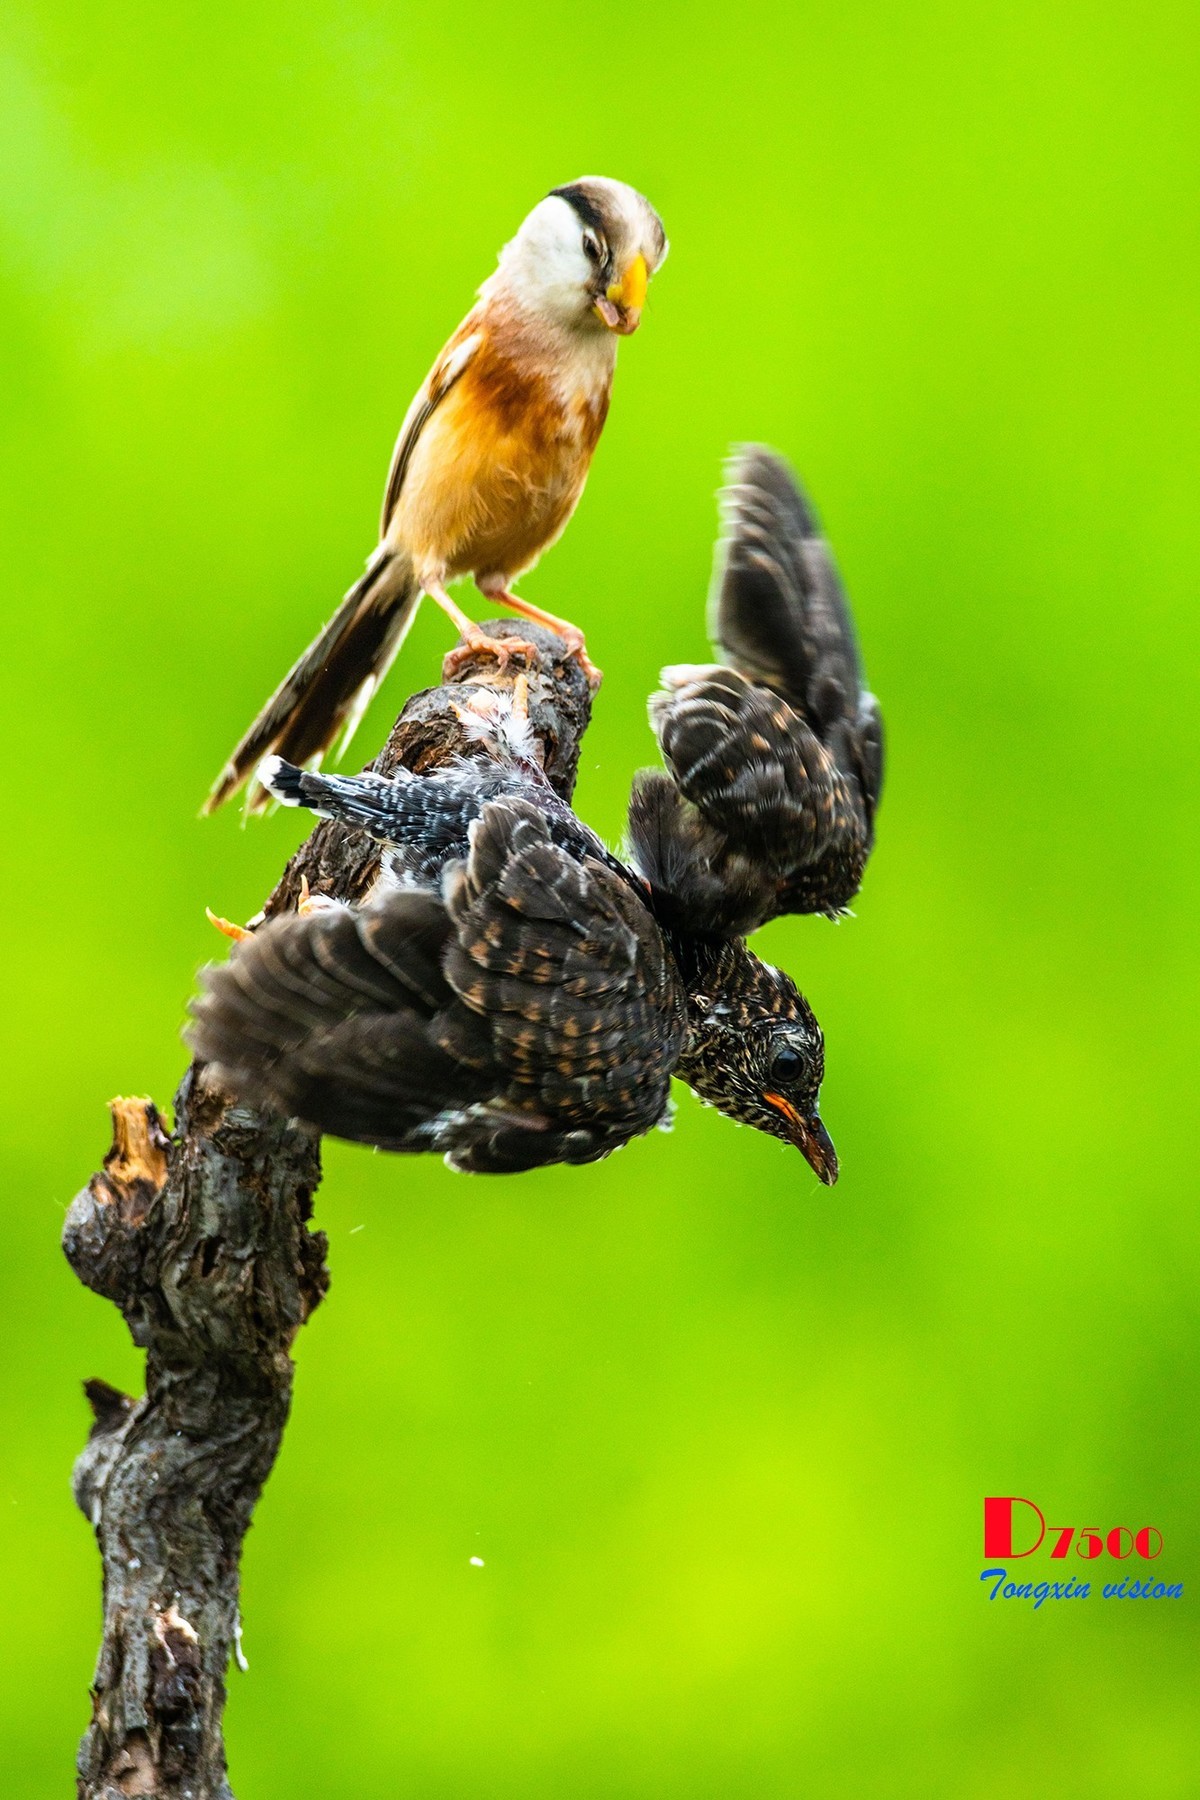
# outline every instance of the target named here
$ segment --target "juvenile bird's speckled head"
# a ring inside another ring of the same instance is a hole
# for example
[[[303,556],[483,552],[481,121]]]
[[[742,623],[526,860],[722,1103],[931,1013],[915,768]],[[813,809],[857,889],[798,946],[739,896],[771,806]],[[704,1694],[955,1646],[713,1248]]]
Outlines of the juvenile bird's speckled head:
[[[591,333],[628,335],[638,328],[649,279],[662,263],[668,247],[661,220],[647,199],[625,183],[593,175],[557,188],[536,206],[501,253],[499,267],[481,291],[485,298],[501,291],[524,310],[550,323]]]
[[[732,1118],[797,1146],[824,1185],[833,1185],[838,1175],[837,1153],[818,1113],[818,1096],[824,1072],[824,1037],[810,1006],[788,976],[754,956],[741,940],[676,946],[687,989],[689,1034],[676,1071],[702,1098]]]

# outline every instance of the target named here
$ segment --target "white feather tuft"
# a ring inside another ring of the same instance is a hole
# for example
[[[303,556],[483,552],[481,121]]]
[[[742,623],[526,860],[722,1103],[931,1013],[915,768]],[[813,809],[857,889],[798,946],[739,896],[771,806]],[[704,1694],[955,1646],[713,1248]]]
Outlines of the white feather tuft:
[[[515,708],[511,695],[498,690],[481,688],[475,691],[467,705],[455,709],[465,735],[473,742],[489,744],[503,758],[526,764],[539,762],[537,741],[526,711]]]

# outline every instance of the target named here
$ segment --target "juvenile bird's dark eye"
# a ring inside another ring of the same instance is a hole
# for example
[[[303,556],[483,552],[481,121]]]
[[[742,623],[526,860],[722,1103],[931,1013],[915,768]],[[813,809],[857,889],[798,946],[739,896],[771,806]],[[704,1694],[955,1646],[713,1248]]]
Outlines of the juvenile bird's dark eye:
[[[804,1064],[803,1056],[790,1045],[785,1044],[778,1047],[772,1054],[770,1065],[770,1073],[773,1080],[785,1084],[798,1078],[802,1072]]]
[[[588,230],[583,234],[582,245],[585,254],[592,263],[598,266],[602,260],[602,247],[599,239],[593,231]]]

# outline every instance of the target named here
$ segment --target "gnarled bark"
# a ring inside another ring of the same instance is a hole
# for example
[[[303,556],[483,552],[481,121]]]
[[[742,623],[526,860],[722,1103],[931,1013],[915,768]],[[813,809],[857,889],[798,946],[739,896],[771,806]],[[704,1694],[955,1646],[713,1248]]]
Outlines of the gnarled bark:
[[[95,1424],[74,1470],[74,1496],[95,1530],[103,1564],[104,1630],[92,1688],[93,1717],[78,1754],[78,1800],[154,1795],[155,1800],[230,1800],[222,1731],[226,1669],[238,1643],[239,1566],[243,1536],[280,1446],[292,1392],[291,1340],[327,1291],[326,1239],[308,1226],[320,1171],[318,1135],[302,1125],[243,1107],[194,1062],[175,1096],[175,1130],[169,1134],[151,1100],[113,1100],[113,1144],[104,1165],[70,1207],[63,1249],[80,1280],[121,1308],[135,1342],[146,1350],[146,1395],[136,1400],[95,1379],[84,1384]],[[569,799],[592,702],[586,679],[552,633],[502,620],[487,627],[494,636],[518,635],[536,642],[542,657],[529,679],[530,714],[552,783]],[[448,684],[410,698],[372,769],[386,773],[402,765],[423,773],[472,748],[458,718],[463,682],[509,687],[515,671],[476,658]],[[325,821],[292,858],[265,908],[267,914],[294,907],[302,888],[356,902],[369,891],[379,864],[374,846],[342,825]]]

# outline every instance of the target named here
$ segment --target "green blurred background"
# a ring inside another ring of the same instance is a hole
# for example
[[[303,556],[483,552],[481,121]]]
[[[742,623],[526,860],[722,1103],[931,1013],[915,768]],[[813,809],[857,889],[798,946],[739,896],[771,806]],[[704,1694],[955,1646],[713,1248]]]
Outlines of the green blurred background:
[[[595,170],[634,181],[659,205],[674,245],[637,338],[622,347],[613,412],[577,520],[525,590],[584,623],[607,678],[580,779],[580,810],[615,840],[631,770],[653,758],[643,701],[664,661],[700,658],[719,462],[732,439],[764,438],[792,456],[822,510],[853,597],[892,755],[877,853],[853,922],[784,921],[759,946],[798,975],[828,1033],[825,1106],[845,1174],[829,1194],[793,1153],[681,1098],[677,1124],[596,1167],[491,1182],[331,1144],[317,1217],[331,1235],[332,1295],[301,1339],[295,1416],[247,1548],[245,1677],[232,1675],[228,1728],[238,1800],[375,1795],[653,1800],[862,1795],[1196,1796],[1197,1221],[1192,1142],[1196,1057],[1197,19],[1191,6],[812,3],[612,10],[528,4],[415,9],[356,0],[84,7],[48,0],[0,23],[1,480],[7,695],[3,1321],[0,1747],[6,1800],[67,1793],[98,1629],[98,1558],[66,1483],[87,1426],[79,1379],[141,1380],[119,1317],[73,1281],[56,1247],[64,1207],[106,1148],[106,1098],[133,1090],[168,1101],[184,1061],[177,1034],[197,966],[218,951],[202,909],[251,914],[301,831],[296,819],[198,821],[196,807],[233,739],[362,564],[395,431],[415,385],[526,209],[552,185]],[[989,1603],[978,1581],[983,1493],[1030,1494],[1055,1523],[1158,1525],[1183,1603],[1043,1608]],[[357,747],[371,754],[408,691],[434,680],[447,629],[427,607]]]

